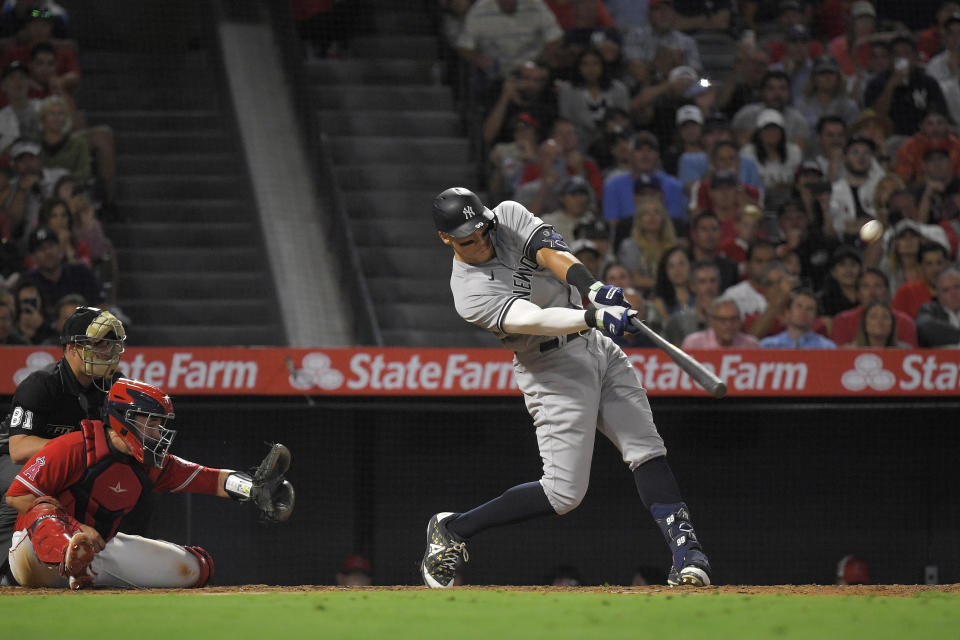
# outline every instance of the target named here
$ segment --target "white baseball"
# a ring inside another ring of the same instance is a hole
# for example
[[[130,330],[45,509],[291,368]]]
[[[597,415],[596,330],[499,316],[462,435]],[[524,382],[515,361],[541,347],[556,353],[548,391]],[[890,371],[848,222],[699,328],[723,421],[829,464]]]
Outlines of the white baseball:
[[[882,223],[876,220],[870,220],[861,227],[859,233],[861,239],[866,243],[873,243],[880,239],[884,231]]]

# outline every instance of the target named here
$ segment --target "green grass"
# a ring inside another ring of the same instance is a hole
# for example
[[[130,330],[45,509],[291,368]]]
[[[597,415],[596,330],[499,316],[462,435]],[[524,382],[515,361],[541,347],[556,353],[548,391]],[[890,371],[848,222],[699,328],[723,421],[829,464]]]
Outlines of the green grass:
[[[452,591],[351,591],[240,593],[99,594],[87,592],[21,597],[0,597],[0,615],[5,639],[56,635],[71,639],[129,637],[134,639],[281,640],[296,638],[375,638],[389,640],[408,638],[482,639],[529,638],[654,638],[658,640],[702,638],[845,638],[894,639],[960,636],[960,594],[928,593],[906,598],[723,594],[719,593],[601,593],[456,590]]]

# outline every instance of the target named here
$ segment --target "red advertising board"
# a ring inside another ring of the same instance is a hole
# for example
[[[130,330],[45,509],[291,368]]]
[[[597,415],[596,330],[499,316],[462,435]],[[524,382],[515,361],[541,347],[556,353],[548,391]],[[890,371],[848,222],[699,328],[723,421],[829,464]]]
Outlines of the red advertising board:
[[[512,353],[501,349],[425,349],[368,347],[320,349],[235,347],[231,348],[130,348],[125,352],[121,368],[124,374],[162,387],[172,395],[294,395],[364,396],[383,395],[406,396],[507,396],[518,394],[512,368]],[[691,352],[693,356],[710,366],[727,384],[730,397],[903,396],[960,396],[960,350],[840,350],[752,350]],[[662,351],[650,349],[627,352],[651,396],[707,396]],[[0,347],[0,394],[12,394],[17,384],[31,372],[61,357],[57,348]]]

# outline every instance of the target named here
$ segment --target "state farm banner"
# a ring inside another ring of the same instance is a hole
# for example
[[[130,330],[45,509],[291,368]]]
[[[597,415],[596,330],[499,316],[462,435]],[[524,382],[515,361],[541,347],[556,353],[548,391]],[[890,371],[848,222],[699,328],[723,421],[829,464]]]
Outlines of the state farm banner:
[[[513,373],[511,352],[498,349],[441,349],[381,348],[303,349],[268,347],[200,348],[130,348],[124,353],[121,369],[124,375],[155,384],[173,395],[208,395],[451,396],[506,396],[519,394]],[[960,396],[960,350],[883,350],[870,351],[842,350],[759,350],[690,352],[712,369],[727,383],[730,397],[895,396]],[[708,396],[661,351],[653,349],[627,352],[651,396]],[[12,395],[17,384],[33,371],[54,362],[61,354],[58,348],[0,347],[0,394]]]

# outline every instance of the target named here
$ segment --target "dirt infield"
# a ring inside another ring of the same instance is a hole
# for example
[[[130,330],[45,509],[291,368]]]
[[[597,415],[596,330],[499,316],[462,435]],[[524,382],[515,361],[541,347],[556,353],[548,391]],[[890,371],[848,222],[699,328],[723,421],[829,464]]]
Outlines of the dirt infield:
[[[676,595],[716,595],[720,594],[838,596],[891,597],[908,597],[925,593],[960,593],[960,584],[943,585],[872,585],[844,586],[822,585],[774,585],[766,586],[732,585],[697,588],[687,587],[672,588],[663,586],[632,587],[616,586],[564,587],[540,586],[468,586],[458,587],[453,591],[550,592],[626,594],[671,596]],[[146,593],[192,593],[200,595],[275,593],[312,593],[356,591],[424,591],[426,587],[414,586],[343,587],[316,585],[282,586],[260,585],[239,585],[207,587],[199,590],[185,589],[150,589],[138,590],[90,589],[79,592],[87,594]],[[16,587],[0,587],[0,596],[50,595],[65,592],[61,589],[27,589]]]

